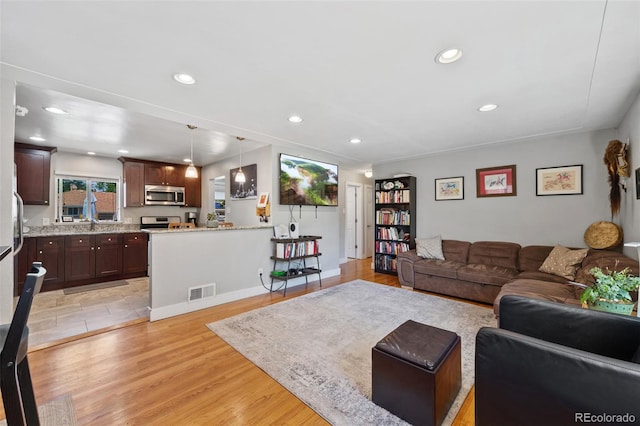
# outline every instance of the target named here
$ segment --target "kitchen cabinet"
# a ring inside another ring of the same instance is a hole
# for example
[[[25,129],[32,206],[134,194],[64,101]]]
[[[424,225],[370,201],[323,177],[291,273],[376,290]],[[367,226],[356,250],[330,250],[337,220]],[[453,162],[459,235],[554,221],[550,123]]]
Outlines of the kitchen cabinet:
[[[145,164],[141,162],[128,161],[124,161],[123,167],[124,185],[124,197],[125,203],[124,207],[140,207],[145,205],[145,193],[144,189],[145,181]]]
[[[42,147],[34,145],[15,143],[14,150],[14,161],[16,165],[17,187],[18,192],[26,205],[49,205],[50,197],[50,164],[51,154],[56,153],[56,148],[52,147]]]
[[[185,185],[184,167],[180,165],[153,163],[145,163],[145,185],[162,185],[184,187]]]
[[[185,178],[185,207],[201,207],[201,167],[196,167],[198,171],[198,178]],[[184,167],[184,171],[186,172],[186,167]]]
[[[26,278],[26,275],[30,270],[32,262],[36,259],[36,238],[25,238],[22,248],[14,258],[14,296],[18,296],[21,294],[23,285]]]
[[[36,256],[35,261],[41,261],[47,272],[43,282],[42,291],[54,290],[61,288],[65,280],[65,268],[64,237],[60,236],[58,237],[38,237],[36,243]]]
[[[148,240],[148,234],[144,233],[129,233],[123,235],[123,261],[122,268],[123,274],[143,273],[146,275],[148,267],[148,248],[147,244]]]
[[[83,234],[81,235],[65,236],[65,282],[80,280],[86,280],[95,278],[108,277],[122,274],[122,238],[120,234],[102,234],[94,235]]]
[[[42,291],[48,291],[120,279],[142,277],[147,275],[148,236],[145,232],[129,233],[79,234],[51,237],[25,237],[23,248],[14,259],[14,295],[20,295],[26,274],[34,261],[41,261],[47,270]]]

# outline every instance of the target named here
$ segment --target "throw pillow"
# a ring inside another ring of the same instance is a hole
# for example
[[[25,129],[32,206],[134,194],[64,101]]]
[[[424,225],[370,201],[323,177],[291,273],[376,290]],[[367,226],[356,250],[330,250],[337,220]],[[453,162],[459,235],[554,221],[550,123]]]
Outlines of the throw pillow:
[[[416,239],[416,254],[421,257],[428,259],[434,259],[445,260],[444,255],[442,249],[442,240],[440,235],[429,238]]]
[[[574,280],[577,270],[588,253],[588,249],[580,249],[574,250],[561,246],[555,246],[543,263],[539,269],[539,271],[559,276],[567,279],[568,280]]]

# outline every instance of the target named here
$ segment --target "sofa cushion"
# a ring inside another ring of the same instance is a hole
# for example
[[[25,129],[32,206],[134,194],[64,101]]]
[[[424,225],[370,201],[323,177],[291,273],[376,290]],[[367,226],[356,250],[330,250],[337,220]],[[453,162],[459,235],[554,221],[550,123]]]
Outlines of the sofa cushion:
[[[465,264],[467,263],[468,256],[471,243],[466,241],[450,240],[442,240],[443,253],[446,260],[448,260]]]
[[[483,284],[495,285],[500,286],[513,279],[517,276],[518,272],[516,269],[493,265],[477,264],[469,264],[459,268],[457,271],[457,278],[460,280]]]
[[[414,272],[420,274],[436,276],[456,279],[457,277],[456,271],[461,267],[466,266],[462,263],[448,260],[424,259],[414,263]]]
[[[522,247],[519,252],[518,263],[518,269],[521,271],[532,271],[538,272],[547,257],[552,250],[553,246],[530,245]]]
[[[539,269],[540,271],[566,278],[566,279],[570,280],[574,279],[577,271],[588,252],[588,249],[571,250],[571,249],[559,245],[554,247]]]
[[[539,280],[523,279],[517,279],[502,286],[500,293],[494,302],[494,313],[499,316],[499,306],[500,300],[503,295],[519,295],[540,300],[546,300],[554,302],[571,304],[579,306],[579,296],[575,293],[581,293],[582,289],[572,285]]]
[[[468,264],[480,264],[490,266],[498,266],[515,270],[517,269],[518,254],[521,246],[518,243],[491,241],[479,241],[471,244],[469,252]]]
[[[537,270],[535,271],[527,271],[521,272],[517,275],[517,279],[528,279],[546,281],[550,281],[560,283],[567,283],[568,280],[566,278],[542,272]]]
[[[423,258],[428,259],[435,259],[444,260],[445,258],[443,254],[442,245],[442,240],[440,235],[428,238],[415,239],[416,247],[416,251],[417,255]]]

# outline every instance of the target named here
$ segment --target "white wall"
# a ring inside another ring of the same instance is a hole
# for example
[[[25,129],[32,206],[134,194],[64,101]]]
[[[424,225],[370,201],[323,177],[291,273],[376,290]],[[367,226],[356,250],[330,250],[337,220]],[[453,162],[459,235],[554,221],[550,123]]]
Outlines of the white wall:
[[[584,247],[583,234],[590,224],[597,221],[610,220],[606,169],[602,161],[605,148],[614,135],[613,129],[560,136],[552,136],[521,142],[488,146],[484,148],[384,164],[374,167],[375,179],[387,178],[399,173],[410,173],[417,177],[417,237],[424,237],[441,234],[443,238],[472,241],[487,240],[513,241],[525,245],[534,244],[551,245],[556,243],[571,246]],[[536,196],[536,168],[572,165],[583,164],[583,195]],[[476,198],[475,169],[516,164],[517,186],[517,196]],[[448,201],[434,201],[435,178],[464,176],[464,200]]]
[[[629,141],[630,145],[628,158],[629,162],[631,176],[628,181],[626,194],[624,194],[620,214],[622,221],[626,242],[640,242],[640,236],[640,200],[636,199],[636,186],[640,184],[635,178],[635,169],[640,168],[640,95],[639,93],[619,127],[616,137],[623,142]],[[625,254],[633,257],[637,257],[637,253],[635,249],[629,249],[625,248]]]

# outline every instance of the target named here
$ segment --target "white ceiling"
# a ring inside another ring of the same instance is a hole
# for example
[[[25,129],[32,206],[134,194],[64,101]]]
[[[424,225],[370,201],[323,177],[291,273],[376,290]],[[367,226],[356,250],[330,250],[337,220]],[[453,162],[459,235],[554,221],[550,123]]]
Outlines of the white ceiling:
[[[16,139],[21,140],[38,133],[63,150],[118,156],[117,148],[129,149],[127,156],[179,162],[188,154],[190,135],[184,124],[199,125],[194,134],[194,159],[200,166],[240,152],[235,136],[247,137],[242,146],[245,151],[269,142],[295,155],[300,146],[327,152],[340,164],[357,167],[493,143],[617,126],[640,90],[640,1],[603,0],[567,1],[301,1],[297,2],[147,1],[94,2],[60,1],[1,1],[1,73],[19,82],[17,102],[31,110],[27,117],[16,117]],[[436,53],[451,46],[464,49],[462,60],[445,66],[434,61]],[[190,73],[198,80],[194,86],[178,85],[171,77],[176,72]],[[56,103],[71,113],[63,118],[43,112],[42,105]],[[497,111],[480,113],[476,108],[487,103],[499,104]],[[300,114],[305,120],[296,126],[286,120],[292,114]],[[358,146],[348,143],[353,136],[363,140]]]

